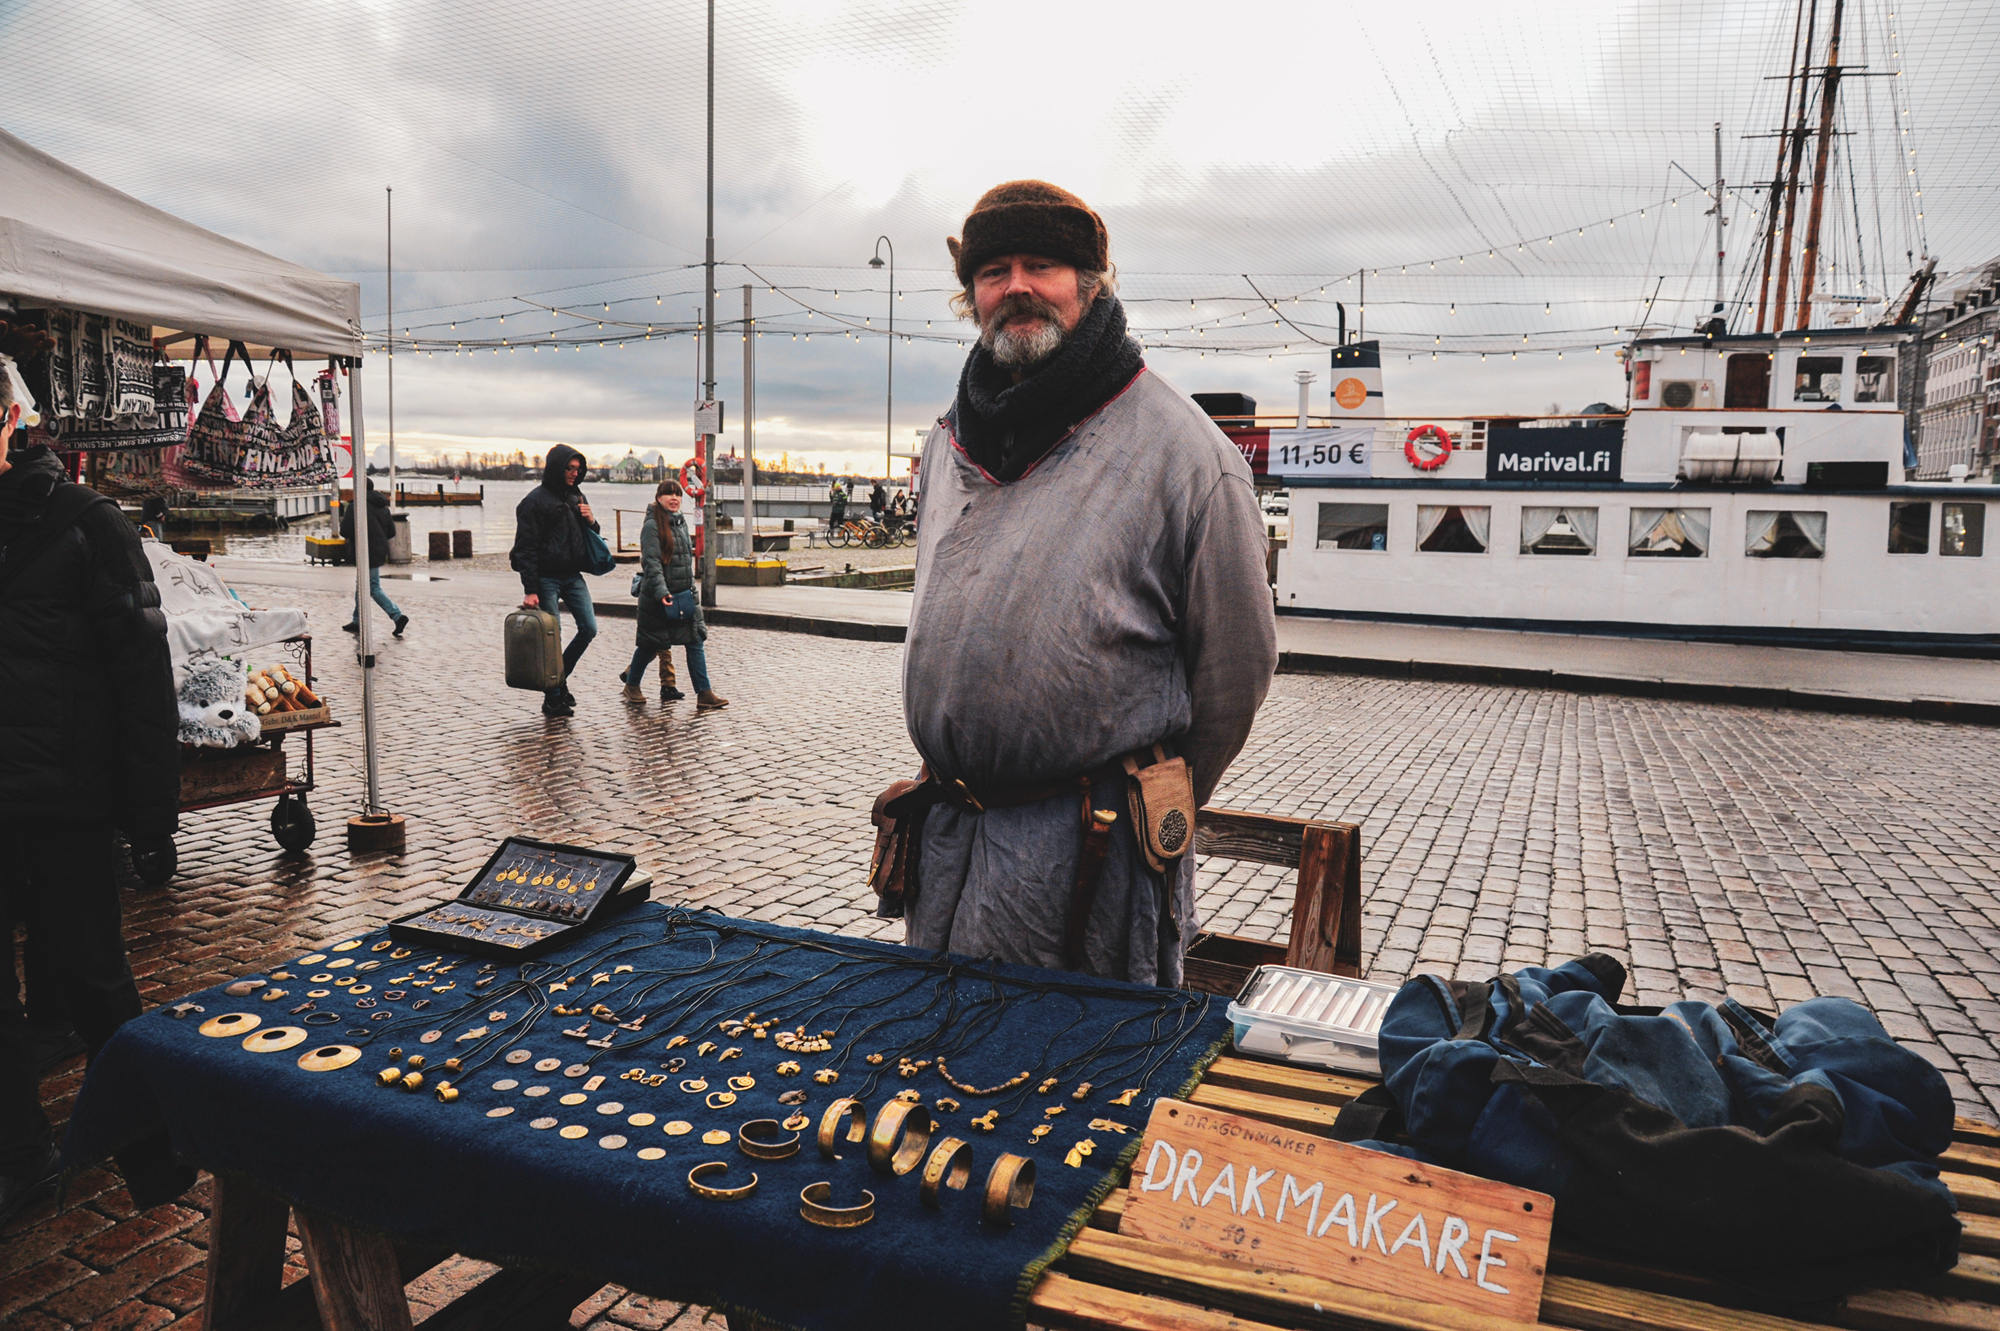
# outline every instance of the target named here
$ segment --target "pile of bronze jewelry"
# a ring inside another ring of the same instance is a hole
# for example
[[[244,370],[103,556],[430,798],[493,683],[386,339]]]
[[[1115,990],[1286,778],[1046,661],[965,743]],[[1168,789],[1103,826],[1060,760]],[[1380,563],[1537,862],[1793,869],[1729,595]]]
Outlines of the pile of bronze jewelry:
[[[839,942],[782,942],[728,927],[731,922],[675,911],[667,919],[668,941],[713,935],[709,956],[694,966],[642,972],[620,958],[659,946],[659,935],[600,938],[582,959],[520,963],[518,979],[502,979],[498,964],[444,954],[423,957],[389,940],[351,939],[294,962],[311,986],[288,1012],[304,1024],[266,1026],[255,1012],[226,1013],[201,1022],[199,1031],[259,1054],[291,1049],[312,1039],[307,1027],[341,1025],[346,1042],[308,1048],[296,1058],[299,1069],[317,1074],[348,1068],[377,1040],[392,1044],[374,1079],[384,1088],[455,1104],[467,1079],[492,1064],[500,1074],[489,1090],[526,1100],[527,1127],[617,1152],[635,1143],[627,1128],[684,1137],[697,1129],[691,1119],[626,1105],[621,1098],[673,1086],[689,1109],[727,1110],[764,1075],[799,1082],[776,1097],[791,1113],[703,1131],[706,1146],[729,1145],[753,1162],[791,1159],[813,1123],[807,1086],[852,1081],[818,1116],[813,1145],[827,1161],[856,1146],[885,1181],[917,1173],[921,1207],[942,1211],[947,1193],[966,1190],[975,1172],[974,1133],[993,1134],[1037,1097],[1046,1098],[1016,1151],[999,1151],[986,1172],[981,1217],[1001,1229],[1032,1202],[1037,1168],[1029,1154],[1105,1082],[1136,1081],[1104,1103],[1131,1108],[1181,1040],[1207,1013],[1206,997],[1162,991],[1160,1008],[1114,1021],[1089,1047],[1037,1075],[1028,1069],[983,1087],[952,1073],[999,1024],[1007,999],[993,975],[947,963],[892,960]],[[858,1202],[836,1204],[831,1181],[802,1188],[799,1215],[812,1224],[840,1228],[870,1223],[877,1198],[863,1189]],[[727,1159],[695,1164],[686,1186],[703,1199],[731,1202],[754,1194],[760,1178],[734,1182]],[[290,999],[297,974],[281,969],[226,985],[224,993],[268,1003]],[[587,1052],[539,1058],[522,1044],[545,1015]],[[825,953],[825,966],[803,980],[758,965],[768,956],[795,947]],[[916,1014],[881,1017],[843,1039],[841,1029],[929,987],[931,1004]],[[859,1051],[876,1031],[909,1024],[929,1027],[899,1050]],[[961,1097],[993,1101],[959,1136],[946,1131],[947,1116],[962,1111]],[[598,1092],[600,1127],[562,1123],[544,1100],[580,1115]],[[1080,1135],[1064,1154],[1064,1164],[1081,1169],[1099,1146],[1095,1136]],[[1088,1119],[1088,1133],[1124,1138],[1134,1125],[1103,1116]],[[903,986],[886,999],[875,992],[843,1004],[847,992],[887,982]],[[867,1105],[890,1078],[907,1084],[869,1116]],[[927,1096],[915,1083],[933,1073],[957,1095]],[[1075,1020],[1048,1036],[1042,1060],[1083,1020],[1080,1000]],[[788,999],[804,1010],[789,1028],[770,1010]],[[731,1007],[732,991],[758,990],[757,1011]],[[724,939],[752,941],[747,955],[721,960]],[[564,1094],[528,1074],[559,1074],[576,1085]],[[614,1079],[592,1067],[605,1054],[628,1067]],[[639,1145],[634,1157],[651,1162],[669,1155],[662,1145]],[[517,1105],[502,1103],[485,1111],[490,1120],[516,1117]],[[185,1002],[167,1010],[178,1019],[203,1010]],[[1031,996],[1062,996],[1064,987],[1050,984]],[[654,1065],[628,1063],[644,1047]]]

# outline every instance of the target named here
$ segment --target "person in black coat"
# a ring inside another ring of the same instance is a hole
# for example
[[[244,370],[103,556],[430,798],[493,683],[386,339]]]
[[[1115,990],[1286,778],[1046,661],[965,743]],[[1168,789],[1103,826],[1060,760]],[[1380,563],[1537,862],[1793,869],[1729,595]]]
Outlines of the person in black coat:
[[[121,1024],[142,1011],[122,936],[113,833],[122,831],[135,856],[165,853],[177,828],[180,788],[179,716],[160,598],[136,531],[114,503],[68,480],[60,460],[44,445],[8,450],[18,423],[33,403],[5,372],[12,363],[0,355],[0,842],[0,938],[7,940],[0,985],[0,1225],[54,1185],[57,1155],[41,1106],[35,1066],[16,994],[12,941],[16,925],[26,926],[30,1008],[69,1020],[93,1058]],[[193,1182],[193,1174],[172,1165],[161,1140],[119,1158],[134,1191],[158,1201]]]
[[[542,483],[519,502],[516,512],[516,532],[509,563],[520,575],[524,591],[523,605],[559,615],[561,607],[567,607],[576,618],[577,631],[563,652],[565,684],[546,692],[542,714],[553,717],[573,716],[576,701],[565,682],[598,632],[593,604],[583,574],[590,564],[583,531],[599,529],[578,486],[585,464],[581,453],[565,445],[555,445],[546,456]]]
[[[870,505],[875,522],[879,525],[882,520],[884,512],[887,506],[887,495],[883,485],[878,482],[873,486],[870,496]]]
[[[380,568],[386,562],[388,549],[394,535],[394,520],[388,498],[376,490],[370,477],[366,482],[368,522],[369,583],[372,600],[394,621],[394,636],[401,638],[410,621],[381,587]],[[355,552],[354,505],[350,502],[342,507],[341,533],[346,542],[347,562],[352,563]],[[344,631],[358,634],[361,609],[357,593],[355,617],[343,627]]]

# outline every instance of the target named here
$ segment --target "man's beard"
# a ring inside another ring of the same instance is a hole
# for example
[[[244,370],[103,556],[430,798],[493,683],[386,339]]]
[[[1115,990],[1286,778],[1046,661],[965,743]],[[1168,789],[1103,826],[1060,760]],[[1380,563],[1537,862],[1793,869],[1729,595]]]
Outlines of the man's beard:
[[[996,364],[1009,370],[1026,371],[1037,368],[1056,354],[1067,340],[1068,332],[1063,326],[1058,308],[1051,302],[1027,292],[1020,292],[1006,297],[993,309],[981,327],[980,342],[989,352]],[[1023,315],[1035,317],[1041,321],[1033,332],[1015,332],[1003,326],[1010,320]]]

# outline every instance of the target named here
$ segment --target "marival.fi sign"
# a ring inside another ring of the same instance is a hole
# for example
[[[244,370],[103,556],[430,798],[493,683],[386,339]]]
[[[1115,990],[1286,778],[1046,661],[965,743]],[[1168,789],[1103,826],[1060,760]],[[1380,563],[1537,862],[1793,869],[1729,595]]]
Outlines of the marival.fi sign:
[[[1119,1230],[1122,1234],[1320,1276],[1342,1284],[1478,1311],[1497,1320],[1531,1324],[1538,1321],[1554,1208],[1551,1197],[1176,1100],[1156,1101]]]
[[[1486,434],[1487,480],[1522,480],[1560,483],[1580,481],[1620,481],[1622,469],[1623,423],[1545,428],[1493,425]]]

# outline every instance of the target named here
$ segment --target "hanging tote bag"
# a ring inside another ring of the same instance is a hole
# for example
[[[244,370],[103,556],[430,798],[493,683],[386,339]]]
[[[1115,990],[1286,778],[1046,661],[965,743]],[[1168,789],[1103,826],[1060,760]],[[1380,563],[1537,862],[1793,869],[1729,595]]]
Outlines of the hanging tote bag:
[[[616,565],[608,546],[599,533],[583,523],[580,514],[577,519],[583,533],[586,561],[585,572],[595,576],[601,576],[614,571]]]
[[[237,354],[240,344],[231,343],[221,369],[215,373],[214,382],[191,428],[182,457],[183,464],[198,475],[212,481],[231,482],[241,474],[245,439],[244,423],[235,417],[224,382],[230,360]],[[246,353],[244,359],[247,370],[250,364]]]

